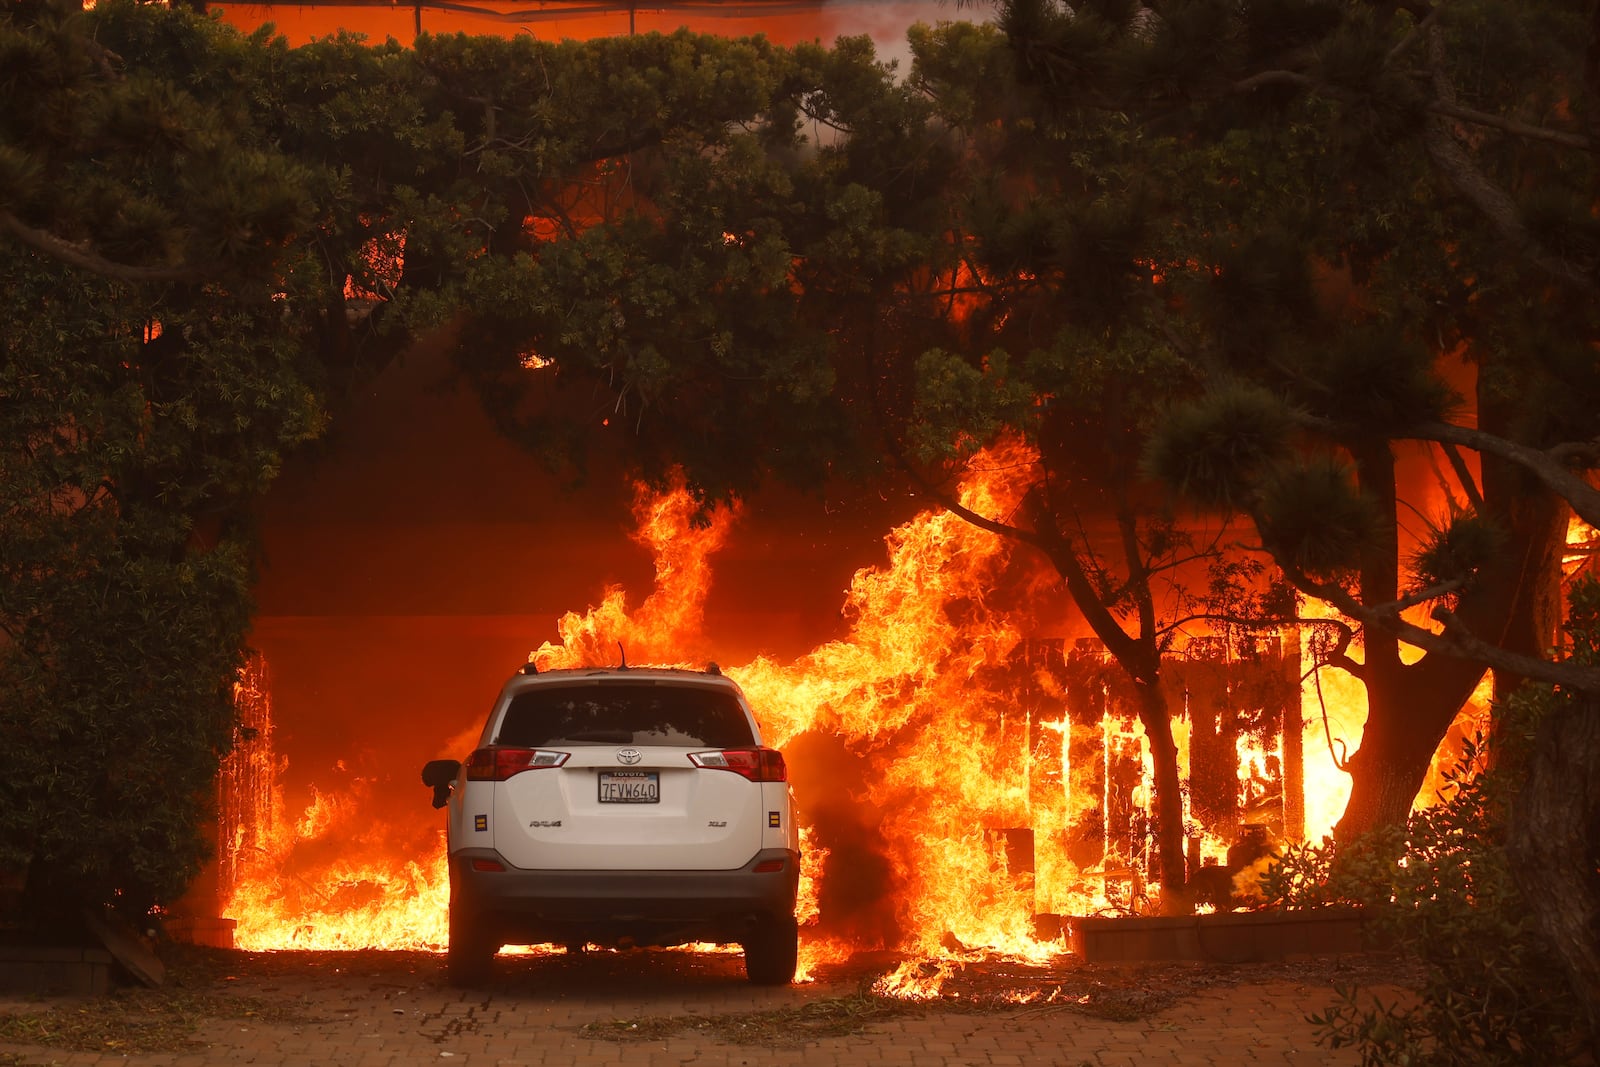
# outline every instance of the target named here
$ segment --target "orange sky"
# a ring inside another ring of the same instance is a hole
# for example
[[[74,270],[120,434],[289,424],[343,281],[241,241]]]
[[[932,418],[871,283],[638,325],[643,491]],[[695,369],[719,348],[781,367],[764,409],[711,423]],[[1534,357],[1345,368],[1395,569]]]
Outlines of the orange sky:
[[[706,3],[649,7],[624,3],[540,2],[512,3],[480,0],[444,5],[348,1],[334,4],[288,4],[222,3],[209,6],[228,23],[247,31],[269,22],[295,46],[346,28],[377,42],[389,37],[409,44],[417,32],[503,35],[526,32],[545,39],[581,39],[632,32],[670,32],[681,27],[732,37],[760,34],[781,45],[814,40],[830,45],[840,35],[870,34],[882,50],[893,50],[903,42],[906,27],[917,21],[933,22],[971,17],[970,9],[958,11],[953,4],[932,0],[833,0]]]

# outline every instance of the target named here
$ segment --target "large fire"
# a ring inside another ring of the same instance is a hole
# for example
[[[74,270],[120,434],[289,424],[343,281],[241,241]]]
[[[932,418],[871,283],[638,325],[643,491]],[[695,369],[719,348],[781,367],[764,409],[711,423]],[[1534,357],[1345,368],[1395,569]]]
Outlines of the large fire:
[[[979,952],[1038,959],[1064,952],[1071,916],[1150,910],[1152,760],[1137,719],[1117,695],[1117,673],[1094,643],[1063,632],[1067,617],[1056,581],[1030,553],[941,509],[925,511],[887,535],[887,561],[857,572],[844,598],[848,632],[787,663],[765,658],[721,668],[743,686],[762,718],[765,740],[788,754],[804,831],[801,976],[862,950],[895,949],[914,961],[880,983],[901,996],[933,995],[952,962]],[[267,698],[259,679],[240,688],[248,735],[231,762],[223,839],[224,914],[237,920],[236,945],[252,949],[443,948],[447,889],[442,823],[419,794],[415,811],[380,817],[358,787],[313,797],[298,818],[288,816],[278,787]],[[1297,636],[1239,651],[1218,640],[1196,639],[1173,656],[1186,702],[1176,722],[1192,863],[1219,865],[1243,827],[1259,825],[1278,841],[1319,838],[1341,810],[1349,781],[1334,765],[1341,746],[1355,746],[1363,716],[1359,691],[1335,688],[1334,672],[1307,671]],[[739,521],[736,507],[698,517],[689,493],[640,491],[635,499],[636,538],[655,554],[655,589],[633,609],[623,588],[608,588],[598,608],[560,618],[558,636],[529,653],[542,668],[617,661],[698,666],[713,658],[700,631],[714,556]],[[1013,444],[976,456],[959,490],[963,505],[989,516],[1010,514],[1035,473],[1033,455]],[[478,721],[462,721],[439,745],[441,754],[461,757],[474,743]]]

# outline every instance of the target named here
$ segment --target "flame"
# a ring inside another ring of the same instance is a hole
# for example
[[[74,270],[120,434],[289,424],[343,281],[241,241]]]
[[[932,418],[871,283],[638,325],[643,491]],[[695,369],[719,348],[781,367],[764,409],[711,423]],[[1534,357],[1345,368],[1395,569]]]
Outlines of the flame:
[[[581,615],[574,611],[564,614],[556,626],[562,643],[545,642],[528,657],[543,670],[613,662],[618,651],[627,651],[635,664],[684,665],[698,643],[705,598],[711,586],[710,556],[723,545],[738,510],[736,506],[704,510],[680,484],[664,494],[653,494],[643,484],[635,488],[634,515],[640,526],[633,539],[652,550],[655,560],[655,589],[635,613],[627,611],[626,592],[619,586],[607,587],[602,604]]]
[[[1595,561],[1600,554],[1600,531],[1575,515],[1570,518],[1566,538],[1567,550],[1563,557],[1562,566],[1565,579],[1570,582],[1581,573],[1595,574],[1600,573]]]
[[[343,295],[346,300],[359,304],[372,304],[385,301],[400,283],[404,261],[406,234],[402,228],[377,234],[364,242],[361,255],[366,267],[366,281],[371,281],[371,286],[366,285],[353,274],[346,274],[343,287]],[[370,224],[372,220],[362,217],[362,224]]]
[[[427,843],[399,836],[393,826],[372,820],[369,783],[359,781],[339,794],[316,792],[300,817],[263,836],[253,854],[241,858],[226,913],[236,919],[235,943],[256,950],[333,950],[371,948],[441,950],[447,941],[448,878],[441,831],[435,831]]]
[[[875,994],[909,1000],[931,1000],[941,997],[944,984],[958,969],[955,960],[949,959],[914,958],[903,961],[895,970],[877,980],[871,988]]]
[[[886,534],[884,563],[856,571],[843,598],[847,632],[788,663],[766,656],[722,669],[742,685],[760,714],[764,740],[788,754],[802,828],[800,980],[858,952],[882,949],[907,954],[908,963],[879,980],[879,992],[907,998],[934,997],[966,962],[988,953],[1037,961],[1064,953],[1072,916],[1149,907],[1151,752],[1135,716],[1115,701],[1115,669],[1093,642],[1029,636],[1069,630],[1057,581],[1031,553],[942,509],[929,509]],[[281,796],[257,814],[234,868],[226,914],[237,919],[236,943],[247,948],[443,948],[448,887],[442,832],[435,819],[403,826],[372,817],[371,783],[358,778],[339,791],[316,791],[297,818],[280,817]],[[529,658],[547,668],[626,660],[632,664],[705,665],[704,608],[714,577],[711,562],[738,520],[738,506],[703,507],[681,484],[659,491],[637,488],[634,538],[655,555],[654,589],[636,608],[616,585],[588,612],[567,612]],[[983,515],[1010,518],[1038,473],[1035,454],[1009,441],[974,456],[956,492],[963,505]],[[1242,733],[1224,738],[1222,807],[1241,812],[1284,784],[1285,745]],[[1322,715],[1314,710],[1302,719],[1307,834],[1325,832],[1342,806],[1322,735]],[[1334,693],[1337,672],[1321,672],[1333,736],[1351,736],[1359,726],[1353,694]],[[1195,827],[1192,848],[1211,863],[1224,861],[1233,824]],[[1174,720],[1186,779],[1203,738],[1194,713]],[[235,756],[276,767],[268,733]],[[463,722],[448,751],[470,748],[479,724]],[[1290,673],[1302,670],[1302,653],[1293,646],[1282,660]]]

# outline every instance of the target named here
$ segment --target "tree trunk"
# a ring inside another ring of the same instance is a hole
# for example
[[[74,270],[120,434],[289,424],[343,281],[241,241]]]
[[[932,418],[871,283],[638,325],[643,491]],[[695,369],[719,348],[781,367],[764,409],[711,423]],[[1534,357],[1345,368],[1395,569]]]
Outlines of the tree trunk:
[[[1344,842],[1377,828],[1406,820],[1438,746],[1485,671],[1481,665],[1431,652],[1410,666],[1401,662],[1397,639],[1371,626],[1364,628],[1368,714],[1360,748],[1348,759],[1353,791],[1334,836]],[[1485,458],[1483,480],[1484,512],[1500,524],[1507,540],[1497,558],[1484,567],[1457,606],[1456,616],[1478,635],[1514,650],[1540,656],[1554,642],[1554,584],[1566,514],[1560,500],[1519,471]],[[1362,567],[1362,595],[1370,604],[1391,601],[1399,597],[1399,542],[1394,524],[1387,524],[1384,535],[1369,550]],[[1397,496],[1392,455],[1386,446],[1353,447],[1364,490],[1393,508]]]
[[[1545,656],[1557,641],[1557,632],[1564,610],[1560,568],[1571,510],[1567,502],[1520,467],[1489,454],[1482,455],[1482,488],[1485,514],[1503,528],[1508,539],[1495,564],[1486,569],[1484,582],[1500,593],[1500,599],[1476,598],[1459,606],[1458,618],[1482,636],[1509,649],[1535,657]],[[1479,389],[1480,427],[1505,437],[1516,433],[1516,407],[1495,390]],[[1523,680],[1498,671],[1494,680],[1496,701],[1504,700]]]
[[[1170,714],[1164,690],[1158,678],[1152,682],[1134,681],[1139,717],[1152,753],[1155,781],[1154,803],[1161,898],[1161,911],[1165,914],[1184,914],[1193,909],[1186,890],[1187,872],[1183,827],[1183,801],[1176,746],[1171,727]]]
[[[1508,534],[1506,549],[1485,577],[1503,589],[1505,600],[1480,617],[1470,614],[1475,605],[1463,604],[1457,618],[1503,647],[1535,657],[1544,656],[1555,643],[1563,608],[1560,568],[1570,511],[1565,501],[1514,471],[1508,474],[1486,460],[1484,482],[1487,506]],[[1498,671],[1495,680],[1496,700],[1505,699],[1523,680]],[[1504,620],[1498,633],[1493,629],[1502,613]]]
[[[1348,760],[1347,769],[1351,777],[1351,793],[1344,812],[1335,827],[1335,838],[1341,842],[1350,842],[1377,828],[1401,823],[1408,817],[1424,778],[1432,750],[1423,758],[1417,738],[1372,737],[1373,724],[1369,714],[1368,731],[1359,749]]]
[[[1542,722],[1530,759],[1529,776],[1512,809],[1508,837],[1514,875],[1528,901],[1536,925],[1562,965],[1581,1010],[1586,1010],[1590,1041],[1600,1047],[1600,699],[1591,698],[1562,705]]]
[[[1369,626],[1363,629],[1365,672],[1363,676],[1368,708],[1361,743],[1345,763],[1352,780],[1352,792],[1334,834],[1340,842],[1351,841],[1374,828],[1405,819],[1425,772],[1416,769],[1425,731],[1409,728],[1408,710],[1399,695],[1404,676],[1397,638],[1392,634]],[[1393,453],[1387,442],[1366,442],[1351,446],[1361,490],[1379,502],[1383,518],[1381,534],[1364,547],[1360,567],[1361,598],[1369,602],[1393,601],[1399,589],[1398,526],[1395,517],[1397,494]]]
[[[1349,842],[1379,827],[1402,824],[1408,817],[1438,747],[1458,712],[1483,674],[1483,667],[1431,654],[1411,666],[1392,661],[1387,668],[1377,664],[1367,679],[1368,714],[1359,749],[1346,762],[1352,781],[1351,797],[1334,833],[1339,842]]]

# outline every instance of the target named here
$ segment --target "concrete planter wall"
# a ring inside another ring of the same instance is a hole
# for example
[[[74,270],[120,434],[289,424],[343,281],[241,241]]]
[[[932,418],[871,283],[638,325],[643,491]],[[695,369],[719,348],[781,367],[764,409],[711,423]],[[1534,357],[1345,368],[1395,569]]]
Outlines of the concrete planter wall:
[[[162,924],[164,932],[174,941],[217,948],[231,949],[235,947],[234,940],[236,920],[231,918],[211,917],[176,917],[167,919]]]
[[[1232,912],[1178,917],[1083,917],[1070,920],[1070,945],[1079,956],[1088,962],[1116,962],[1171,960],[1234,963],[1279,961],[1300,957],[1316,957],[1360,952],[1368,949],[1363,912],[1352,907],[1293,911]]]

